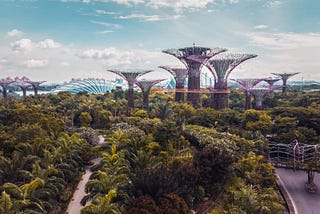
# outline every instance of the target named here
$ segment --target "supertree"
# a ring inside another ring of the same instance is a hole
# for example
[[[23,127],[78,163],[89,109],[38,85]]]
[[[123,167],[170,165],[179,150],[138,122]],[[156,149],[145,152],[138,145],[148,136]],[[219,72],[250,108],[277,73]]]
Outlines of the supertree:
[[[263,80],[269,84],[269,86],[273,86],[275,82],[279,81],[281,79],[279,78],[267,78]]]
[[[148,110],[149,102],[149,96],[151,88],[156,84],[161,82],[162,81],[166,79],[162,79],[150,80],[143,79],[141,80],[137,80],[136,84],[139,86],[142,91],[143,95],[143,108],[146,110]]]
[[[12,78],[8,77],[4,79],[0,79],[0,85],[2,88],[2,94],[4,99],[7,98],[7,93],[8,87],[12,82],[13,84],[14,80]]]
[[[230,79],[233,81],[237,82],[239,85],[241,90],[242,89],[245,93],[245,104],[244,108],[246,109],[250,109],[251,107],[251,98],[250,89],[254,87],[259,83],[262,81],[266,80],[262,78],[258,79],[251,79],[247,78],[249,79]]]
[[[272,92],[273,91],[282,87],[283,86],[262,86],[264,87],[254,88],[250,88],[250,95],[251,93],[254,97],[255,101],[255,109],[258,110],[262,110],[263,108],[263,99],[267,94]]]
[[[125,80],[128,82],[128,93],[127,97],[128,101],[128,106],[132,108],[134,108],[134,85],[137,81],[137,78],[142,76],[143,75],[153,71],[154,70],[148,70],[132,71],[128,71],[110,70],[106,70],[108,71],[116,74],[120,76]]]
[[[168,66],[158,66],[161,68],[166,70],[174,77],[176,84],[175,101],[178,102],[184,102],[184,93],[183,91],[185,87],[185,80],[187,76],[188,72],[187,69],[183,68],[172,68]]]
[[[188,72],[188,90],[195,91],[199,90],[200,88],[200,73],[202,66],[206,64],[209,59],[218,54],[222,52],[227,51],[227,49],[219,48],[211,48],[195,46],[195,43],[192,47],[188,47],[177,49],[173,49],[163,50],[163,52],[171,55],[175,57],[181,61],[186,67]],[[200,103],[200,94],[198,93],[188,93],[187,98],[187,100],[193,104],[194,106],[198,106]],[[197,61],[188,58],[191,56],[195,56],[199,58],[199,60]]]
[[[24,80],[26,83],[32,84],[30,85],[33,87],[34,91],[34,96],[37,96],[38,94],[38,89],[41,83],[42,84],[47,81],[32,81],[27,78]]]
[[[217,110],[225,108],[228,106],[228,92],[229,94],[228,88],[227,81],[230,74],[233,69],[243,62],[251,58],[257,57],[257,55],[251,54],[232,54],[229,53],[225,54],[220,54],[210,59],[206,65],[211,72],[213,76],[215,81],[214,86],[215,91],[213,93],[213,108]],[[203,60],[197,56],[190,56],[188,59],[200,62]]]
[[[26,93],[27,89],[28,88],[32,85],[29,83],[25,81],[30,79],[27,79],[29,78],[24,77],[20,79],[21,78],[17,77],[15,78],[15,82],[14,84],[19,87],[20,87],[23,93],[23,97],[26,97]]]
[[[272,73],[272,74],[277,76],[281,78],[283,82],[282,92],[286,92],[287,80],[291,77],[297,74],[299,74],[299,72],[295,72],[297,73]]]

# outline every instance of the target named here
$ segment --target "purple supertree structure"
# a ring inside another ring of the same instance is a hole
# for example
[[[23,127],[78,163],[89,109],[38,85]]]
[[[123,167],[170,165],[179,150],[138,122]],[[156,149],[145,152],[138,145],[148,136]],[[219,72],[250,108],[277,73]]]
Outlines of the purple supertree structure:
[[[273,86],[275,82],[279,81],[281,79],[279,78],[268,78],[263,80],[269,84],[269,86]]]
[[[32,84],[30,85],[33,87],[34,91],[34,96],[38,96],[38,89],[41,83],[42,84],[47,81],[32,81],[27,78],[24,80],[26,83]]]
[[[200,73],[202,66],[206,64],[209,59],[218,54],[222,52],[227,51],[227,49],[219,48],[211,48],[195,46],[195,43],[192,47],[188,47],[177,49],[172,49],[164,50],[163,52],[171,55],[175,57],[181,61],[186,67],[188,72],[188,90],[195,91],[199,90],[200,88]],[[187,98],[187,100],[193,104],[194,106],[198,106],[200,103],[200,94],[198,93],[188,93]],[[200,60],[196,61],[188,58],[191,56],[195,56],[200,58],[198,59]]]
[[[258,79],[251,79],[247,78],[249,79],[230,79],[233,81],[237,82],[239,85],[241,90],[242,89],[245,93],[245,104],[244,108],[246,109],[250,109],[251,107],[251,96],[250,89],[252,88],[262,81],[266,80],[262,78]]]
[[[8,98],[7,97],[7,93],[8,87],[12,82],[13,84],[14,80],[12,78],[8,77],[4,79],[0,79],[0,85],[2,88],[2,94],[4,99]]]
[[[176,84],[175,101],[178,102],[184,102],[184,92],[181,91],[183,91],[185,87],[184,83],[188,73],[187,69],[183,68],[172,68],[168,66],[158,66],[161,68],[166,70],[174,77]]]
[[[282,92],[286,92],[287,80],[291,77],[297,74],[299,74],[299,72],[295,72],[297,73],[271,73],[281,78],[283,82]]]
[[[283,86],[261,86],[263,87],[255,88],[250,88],[249,90],[251,95],[252,94],[254,96],[255,102],[255,109],[258,110],[262,110],[263,108],[263,99],[267,94],[272,92],[273,91],[282,87]]]
[[[153,71],[154,70],[150,70],[132,71],[125,71],[111,70],[107,70],[120,76],[125,80],[128,82],[128,93],[127,97],[128,101],[128,106],[132,108],[134,108],[134,85],[137,81],[137,78],[142,76],[143,75]]]
[[[28,88],[32,85],[31,84],[25,81],[29,80],[28,78],[24,77],[21,78],[21,79],[18,77],[15,78],[15,82],[14,84],[19,87],[20,87],[23,93],[23,97],[26,97],[26,93],[27,89]]]
[[[137,80],[136,84],[139,86],[142,91],[143,95],[143,108],[146,110],[148,110],[149,100],[149,96],[151,88],[156,84],[161,82],[162,81],[166,79],[162,79],[150,80],[143,79],[141,80]]]
[[[230,74],[233,69],[243,62],[251,58],[257,57],[257,55],[251,54],[232,54],[229,53],[225,54],[220,54],[212,58],[206,65],[211,72],[214,78],[215,83],[214,86],[215,91],[213,95],[213,108],[217,110],[225,108],[228,106],[228,88],[227,81]],[[195,56],[191,56],[189,59],[200,62],[202,61],[200,57]]]

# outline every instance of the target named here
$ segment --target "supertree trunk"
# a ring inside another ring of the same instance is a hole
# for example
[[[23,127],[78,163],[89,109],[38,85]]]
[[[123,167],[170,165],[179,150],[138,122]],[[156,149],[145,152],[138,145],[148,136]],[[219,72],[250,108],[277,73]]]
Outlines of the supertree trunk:
[[[176,89],[179,90],[175,92],[175,101],[178,102],[184,102],[185,98],[183,97],[185,97],[184,92],[182,92],[178,91],[184,89],[184,83],[179,83],[181,84],[176,83]]]
[[[200,65],[198,62],[196,66],[195,62],[190,70],[189,68],[188,83],[188,89],[192,91],[193,92],[188,93],[187,96],[187,101],[191,103],[192,103],[193,106],[197,107],[201,106],[200,93],[195,93],[200,90],[200,74],[199,69]]]
[[[149,108],[149,98],[150,90],[146,90],[148,91],[143,91],[143,109],[147,110],[148,112]]]
[[[128,102],[128,107],[133,108],[134,108],[134,88],[133,83],[128,83],[128,92],[127,96]]]
[[[245,94],[245,104],[244,108],[245,110],[250,109],[251,109],[251,100],[252,96],[251,96],[250,92],[246,91]]]
[[[7,97],[7,87],[6,86],[2,86],[2,94],[4,99],[8,98]]]

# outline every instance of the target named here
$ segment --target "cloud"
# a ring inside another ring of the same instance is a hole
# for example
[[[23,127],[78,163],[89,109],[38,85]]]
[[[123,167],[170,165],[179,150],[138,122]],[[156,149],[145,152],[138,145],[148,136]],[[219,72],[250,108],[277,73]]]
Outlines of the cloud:
[[[96,10],[97,15],[98,14],[109,15],[114,15],[119,13],[113,12],[102,10]]]
[[[33,44],[31,40],[29,39],[24,38],[24,39],[19,40],[14,42],[15,43],[11,43],[11,47],[13,51],[17,52],[21,52],[30,51],[32,50]]]
[[[111,48],[106,48],[101,50],[97,49],[89,49],[82,52],[79,56],[82,58],[92,59],[99,60],[107,60],[108,63],[112,65],[127,64],[131,63],[131,58],[132,60],[134,56],[132,52],[128,51],[124,51],[116,49],[117,48],[109,47]]]
[[[90,22],[94,24],[100,25],[108,27],[121,28],[121,25],[112,23],[97,21],[91,20]]]
[[[7,35],[10,37],[16,37],[21,36],[25,33],[21,31],[16,29],[14,29],[12,30],[8,32],[7,31]]]
[[[320,48],[320,33],[306,33],[302,34],[294,33],[268,33],[253,32],[245,34],[249,39],[250,43],[263,48],[266,49],[274,49],[278,50],[289,49],[295,49],[307,47],[316,47]]]
[[[117,18],[122,19],[138,19],[152,22],[156,21],[169,20],[177,19],[181,17],[180,15],[170,16],[163,17],[158,15],[152,15],[136,14],[129,14],[131,15],[124,16],[120,16]]]
[[[51,39],[46,39],[37,43],[37,47],[39,47],[43,49],[57,48],[61,47],[61,44]]]
[[[279,6],[284,3],[282,0],[270,0],[263,6],[270,8],[274,8]]]
[[[255,29],[261,30],[266,29],[270,27],[267,25],[258,25],[254,26],[254,30]]]
[[[98,34],[107,34],[115,32],[111,30],[104,30],[106,31],[100,31],[96,33]]]
[[[31,59],[24,62],[24,64],[25,64],[27,68],[40,68],[44,67],[48,65],[48,60],[44,59],[45,60],[42,60]]]
[[[30,39],[28,39],[25,38],[11,43],[11,47],[13,51],[18,52],[25,52],[30,51],[35,48],[47,49],[58,48],[63,46],[59,43],[51,39],[46,39],[37,43],[32,42]]]

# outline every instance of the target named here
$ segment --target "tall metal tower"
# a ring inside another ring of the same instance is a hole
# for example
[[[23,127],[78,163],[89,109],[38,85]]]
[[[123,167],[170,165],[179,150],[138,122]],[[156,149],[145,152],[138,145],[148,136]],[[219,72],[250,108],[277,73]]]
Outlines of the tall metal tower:
[[[161,68],[166,70],[174,77],[176,84],[175,101],[178,102],[184,102],[184,94],[183,89],[184,91],[185,86],[184,86],[186,78],[188,73],[187,69],[183,68],[172,68],[168,66],[158,66]]]
[[[238,65],[247,60],[252,58],[257,57],[257,55],[251,54],[233,54],[227,53],[225,54],[220,54],[214,57],[210,60],[208,62],[206,65],[208,68],[212,73],[214,77],[215,84],[214,85],[215,93],[214,91],[213,101],[214,109],[218,110],[221,109],[226,108],[228,105],[228,86],[227,84],[228,78],[232,70],[236,68]],[[200,60],[199,57],[195,57],[191,56],[190,59],[198,61]]]
[[[26,83],[32,84],[30,85],[33,87],[34,91],[34,96],[37,96],[38,94],[38,89],[41,83],[42,84],[47,81],[32,81],[27,78],[24,80]]]
[[[7,97],[7,93],[8,87],[12,82],[13,84],[14,80],[12,78],[8,77],[4,79],[0,79],[0,85],[2,88],[2,94],[4,99],[8,98]]]
[[[250,88],[250,93],[254,96],[255,100],[255,109],[258,110],[262,110],[263,108],[263,100],[265,96],[269,93],[270,93],[275,90],[280,88],[283,86],[268,86],[268,87]]]
[[[202,66],[206,64],[209,59],[218,54],[222,52],[227,51],[227,49],[219,48],[211,48],[195,46],[195,43],[192,47],[188,47],[177,49],[173,49],[163,50],[163,52],[171,55],[175,57],[181,61],[186,67],[188,72],[188,90],[195,91],[199,90],[200,88],[200,73]],[[193,104],[195,106],[199,106],[200,102],[200,94],[198,93],[188,93],[187,98],[187,100]],[[195,56],[199,58],[198,62],[189,58],[191,56]]]
[[[107,70],[120,76],[125,80],[128,82],[128,97],[127,95],[128,103],[128,107],[134,108],[134,84],[137,82],[137,78],[142,76],[143,75],[153,71],[154,70],[149,70],[131,71],[125,71],[111,70]]]
[[[281,78],[283,82],[283,85],[282,92],[286,92],[287,80],[291,77],[297,74],[299,74],[299,72],[295,72],[297,73],[271,73]]]
[[[149,102],[149,96],[151,88],[158,83],[166,79],[149,80],[141,79],[143,80],[137,80],[136,84],[141,88],[143,95],[143,108],[146,110],[148,110]]]
[[[251,79],[247,78],[249,79],[230,79],[233,81],[237,82],[239,85],[241,90],[242,89],[245,93],[245,103],[244,108],[246,109],[250,109],[251,107],[251,96],[250,89],[254,87],[259,83],[262,81],[266,80],[261,78],[259,79]]]
[[[21,78],[21,80],[18,76],[17,78],[16,76],[14,84],[19,87],[20,87],[23,93],[23,97],[27,97],[26,96],[27,87],[28,88],[32,85],[24,80],[30,80],[25,77]]]

